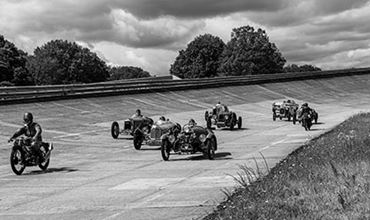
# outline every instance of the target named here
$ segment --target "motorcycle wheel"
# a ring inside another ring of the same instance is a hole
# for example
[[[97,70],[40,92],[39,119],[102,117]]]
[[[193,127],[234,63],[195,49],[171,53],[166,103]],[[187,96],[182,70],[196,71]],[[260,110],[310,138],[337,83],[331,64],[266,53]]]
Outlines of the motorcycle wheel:
[[[296,114],[294,114],[293,117],[293,124],[297,124],[296,123],[297,118],[296,120]]]
[[[242,118],[243,117],[239,116],[238,121],[238,129],[241,129],[242,125]]]
[[[119,126],[118,122],[114,121],[111,126],[111,134],[114,139],[117,139],[119,135]]]
[[[50,162],[50,158],[49,156],[48,160],[42,162],[38,165],[40,169],[44,171],[48,168]],[[41,147],[40,150],[43,151],[43,155],[47,155],[45,154],[47,153],[45,148],[43,147]]]
[[[208,140],[206,146],[207,146],[206,150],[206,152],[207,150],[206,155],[209,160],[213,160],[215,156],[215,141],[213,139],[209,139],[211,140]]]
[[[273,114],[273,121],[276,121],[276,116],[277,115]]]
[[[169,143],[167,140],[163,140],[161,146],[161,154],[164,161],[168,161],[170,156],[170,152]]]
[[[207,128],[210,129],[212,128],[211,119],[212,118],[207,118],[206,123],[207,121]]]
[[[25,166],[22,161],[24,160],[24,154],[18,149],[14,149],[16,150],[12,150],[10,156],[10,161],[11,167],[13,171],[16,175],[21,175],[23,172],[25,168]]]

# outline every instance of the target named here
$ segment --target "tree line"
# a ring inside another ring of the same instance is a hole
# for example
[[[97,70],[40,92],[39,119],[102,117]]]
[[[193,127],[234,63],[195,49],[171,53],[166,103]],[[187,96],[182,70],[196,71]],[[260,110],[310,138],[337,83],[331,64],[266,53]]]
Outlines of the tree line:
[[[35,49],[33,55],[29,55],[23,51],[19,49],[13,44],[0,35],[0,86],[25,85],[43,85],[100,82],[111,80],[118,80],[132,78],[149,77],[150,74],[138,67],[126,66],[119,66],[113,67],[109,66],[93,52],[75,43],[64,40],[53,40],[48,42],[42,46]]]
[[[300,66],[293,64],[285,66],[286,61],[275,44],[270,41],[265,31],[260,28],[256,30],[250,25],[232,29],[231,40],[225,44],[219,37],[208,34],[198,36],[187,45],[186,49],[180,50],[178,55],[170,68],[171,74],[181,78],[197,78],[223,76],[253,75],[258,74],[269,74],[287,72],[320,71],[320,68],[308,64]]]
[[[36,85],[82,83],[89,83],[134,78],[149,77],[150,73],[138,67],[128,66],[109,66],[92,51],[75,43],[64,40],[52,40],[35,49],[32,56],[19,49],[0,34],[0,86],[15,85]],[[208,34],[198,36],[188,44],[186,48],[181,50],[170,67],[170,74],[183,78],[200,78],[222,76],[230,76],[264,74],[270,74],[282,72],[320,71],[321,69],[312,65],[300,65],[293,64],[285,66],[286,61],[275,44],[270,41],[266,32],[260,28],[256,29],[250,26],[243,26],[232,30],[230,42],[224,43],[219,37]]]

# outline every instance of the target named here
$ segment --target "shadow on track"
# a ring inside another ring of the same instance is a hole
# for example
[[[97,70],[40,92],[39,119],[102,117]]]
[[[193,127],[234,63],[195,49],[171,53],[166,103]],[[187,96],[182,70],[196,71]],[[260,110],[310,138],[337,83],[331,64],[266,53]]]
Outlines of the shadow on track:
[[[190,156],[186,157],[186,155],[179,155],[185,157],[183,158],[176,158],[174,159],[170,157],[169,161],[186,161],[186,160],[190,161],[207,160],[209,160],[201,154],[197,154],[199,155]],[[233,155],[229,152],[219,152],[215,154],[214,160],[229,160],[233,158],[231,157],[226,157]]]
[[[31,172],[23,174],[24,175],[34,175],[50,173],[63,172],[67,173],[74,172],[78,171],[78,169],[76,169],[68,167],[62,167],[60,168],[50,168],[44,171],[40,170],[31,171]]]

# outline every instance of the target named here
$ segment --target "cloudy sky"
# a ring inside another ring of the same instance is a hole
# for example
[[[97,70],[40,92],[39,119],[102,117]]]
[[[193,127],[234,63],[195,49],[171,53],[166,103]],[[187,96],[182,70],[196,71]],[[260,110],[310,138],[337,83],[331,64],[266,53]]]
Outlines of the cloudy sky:
[[[222,38],[225,43],[230,40],[230,35],[233,28],[249,25],[266,29],[271,41],[275,43],[289,63],[304,64],[312,64],[327,69],[362,67],[370,67],[370,0],[0,0],[0,34],[20,48],[32,54],[34,49],[53,39],[64,39],[77,42],[81,45],[89,48],[96,53],[109,64],[140,67],[154,75],[166,75],[179,50],[184,49],[189,42],[199,35],[209,33]]]

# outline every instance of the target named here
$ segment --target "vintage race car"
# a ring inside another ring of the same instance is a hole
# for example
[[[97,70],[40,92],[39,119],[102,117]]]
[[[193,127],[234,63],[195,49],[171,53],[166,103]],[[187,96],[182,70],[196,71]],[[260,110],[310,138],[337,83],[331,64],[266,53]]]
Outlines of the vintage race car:
[[[218,127],[217,128],[225,127],[229,127],[231,131],[236,126],[240,129],[242,126],[242,118],[241,116],[237,117],[236,113],[229,111],[228,107],[225,105],[219,104],[210,112],[206,111],[205,114],[205,118],[207,126],[207,128],[211,129],[213,124],[214,125]]]
[[[188,125],[184,125],[183,130],[178,134],[171,132],[165,134],[162,138],[161,153],[163,160],[168,161],[171,153],[180,154],[194,154],[200,151],[207,158],[211,160],[215,158],[215,152],[217,149],[217,139],[212,130],[195,125],[196,126],[192,126]]]
[[[134,135],[134,131],[138,128],[142,129],[145,127],[146,127],[150,130],[153,124],[153,120],[150,118],[144,116],[142,117],[137,117],[129,118],[124,121],[124,124],[123,129],[120,129],[118,122],[114,121],[111,126],[111,134],[114,139],[117,139],[120,134],[127,136],[132,136]]]
[[[275,121],[278,117],[281,121],[283,118],[287,118],[289,122],[292,119],[294,125],[296,123],[297,117],[297,112],[299,105],[293,100],[285,100],[282,102],[274,102],[272,105],[273,121]]]
[[[166,134],[168,133],[172,133],[176,135],[181,131],[181,126],[180,124],[169,121],[165,121],[161,122],[158,122],[153,124],[150,130],[148,127],[143,127],[143,129],[137,128],[134,132],[133,137],[134,135],[133,142],[134,146],[137,150],[141,149],[142,144],[144,144],[152,146],[160,146],[162,142],[161,137]]]

